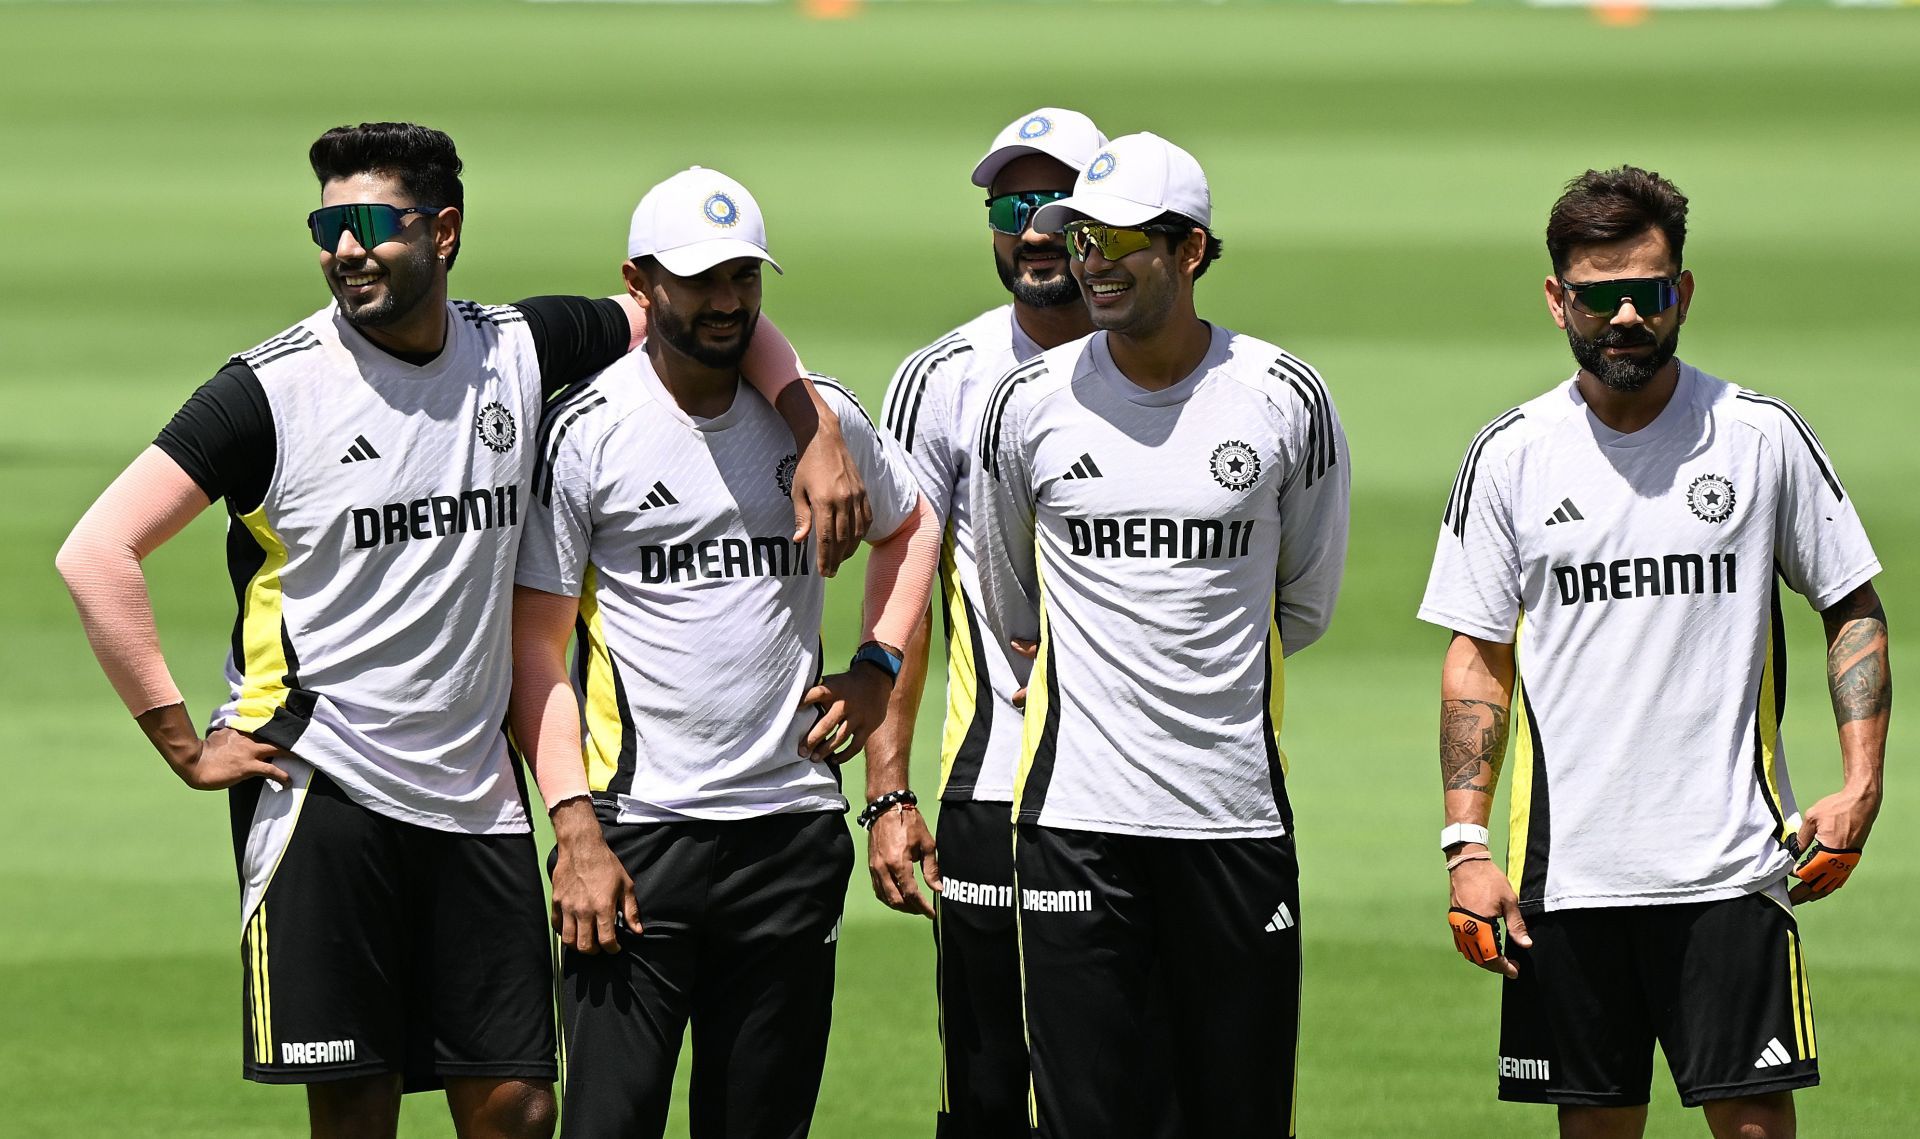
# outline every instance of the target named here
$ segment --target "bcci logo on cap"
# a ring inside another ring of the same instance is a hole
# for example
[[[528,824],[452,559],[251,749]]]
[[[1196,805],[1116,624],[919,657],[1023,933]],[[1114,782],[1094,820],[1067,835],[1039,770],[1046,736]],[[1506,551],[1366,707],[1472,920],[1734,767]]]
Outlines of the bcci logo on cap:
[[[1044,116],[1036,115],[1023,122],[1018,132],[1018,136],[1024,140],[1034,139],[1045,135],[1051,131],[1051,121]]]
[[[1110,175],[1116,167],[1116,160],[1110,152],[1103,152],[1096,157],[1087,168],[1086,177],[1089,182],[1097,182]]]
[[[739,216],[737,206],[729,196],[721,192],[716,192],[705,200],[703,208],[704,215],[709,222],[719,227],[732,227],[737,223]]]

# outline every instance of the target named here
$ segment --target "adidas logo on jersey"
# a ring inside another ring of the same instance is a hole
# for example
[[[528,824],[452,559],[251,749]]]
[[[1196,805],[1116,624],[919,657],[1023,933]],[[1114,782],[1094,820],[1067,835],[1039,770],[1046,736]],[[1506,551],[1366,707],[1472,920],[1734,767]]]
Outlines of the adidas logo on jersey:
[[[646,510],[664,506],[678,504],[677,500],[661,481],[656,482],[638,510]]]
[[[1068,473],[1061,477],[1065,479],[1098,478],[1103,476],[1090,454],[1084,453],[1080,459],[1073,464]]]
[[[1272,917],[1264,927],[1267,932],[1281,932],[1293,928],[1297,924],[1289,908],[1285,903],[1281,903],[1277,908]]]
[[[1584,516],[1577,509],[1570,498],[1565,498],[1545,524],[1550,526],[1560,523],[1584,520]]]
[[[1789,1064],[1794,1061],[1778,1038],[1772,1038],[1768,1043],[1760,1056],[1754,1063],[1754,1068],[1759,1069]]]
[[[380,454],[364,435],[357,435],[353,445],[346,454],[340,459],[340,463],[345,464],[360,461],[379,458]]]

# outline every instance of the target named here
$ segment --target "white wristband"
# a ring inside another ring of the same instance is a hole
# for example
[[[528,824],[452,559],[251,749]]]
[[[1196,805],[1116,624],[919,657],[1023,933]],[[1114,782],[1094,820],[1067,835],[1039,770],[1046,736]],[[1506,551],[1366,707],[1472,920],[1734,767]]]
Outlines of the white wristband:
[[[1476,843],[1488,846],[1489,833],[1486,827],[1469,823],[1454,823],[1444,828],[1441,834],[1441,846],[1443,850],[1462,843]]]

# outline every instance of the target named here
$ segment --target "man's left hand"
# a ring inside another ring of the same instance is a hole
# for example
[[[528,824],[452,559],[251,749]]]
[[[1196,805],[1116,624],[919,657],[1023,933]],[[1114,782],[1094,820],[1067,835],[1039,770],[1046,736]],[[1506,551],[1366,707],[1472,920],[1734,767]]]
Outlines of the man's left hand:
[[[803,742],[803,757],[813,761],[840,765],[861,751],[868,735],[885,719],[893,680],[876,665],[860,661],[845,672],[826,677],[803,696],[801,705],[818,707],[824,712]]]
[[[824,577],[832,577],[865,537],[873,520],[865,486],[836,426],[823,419],[822,424],[799,455],[790,492],[795,515],[794,542],[804,541],[810,533],[816,540],[818,572]]]
[[[1817,802],[1804,813],[1802,825],[1796,837],[1798,850],[1815,852],[1795,868],[1794,875],[1797,880],[1790,891],[1790,899],[1794,904],[1821,899],[1844,885],[1864,846],[1879,810],[1879,796],[1868,792],[1845,788]]]

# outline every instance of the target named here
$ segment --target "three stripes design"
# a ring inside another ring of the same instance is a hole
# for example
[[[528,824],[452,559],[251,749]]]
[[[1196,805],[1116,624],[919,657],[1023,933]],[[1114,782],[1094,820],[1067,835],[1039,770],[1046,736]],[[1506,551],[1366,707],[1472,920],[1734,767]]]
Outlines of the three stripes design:
[[[1566,522],[1584,520],[1584,516],[1575,507],[1570,498],[1566,498],[1554,512],[1551,518],[1547,521],[1545,525],[1553,525]]]
[[[1083,453],[1080,459],[1074,463],[1063,479],[1097,478],[1104,476],[1095,463],[1090,454]]]
[[[646,510],[679,503],[662,481],[656,481],[646,498],[637,509]]]
[[[257,1064],[273,1064],[271,1021],[272,1017],[268,962],[269,956],[265,903],[263,902],[248,922],[243,943],[243,953],[251,999],[250,1010],[250,1041]]]
[[[380,454],[364,435],[356,435],[354,444],[340,461],[343,464],[370,459],[379,458]]]

